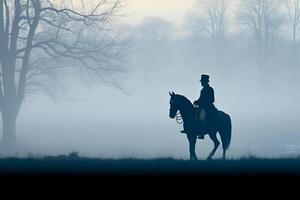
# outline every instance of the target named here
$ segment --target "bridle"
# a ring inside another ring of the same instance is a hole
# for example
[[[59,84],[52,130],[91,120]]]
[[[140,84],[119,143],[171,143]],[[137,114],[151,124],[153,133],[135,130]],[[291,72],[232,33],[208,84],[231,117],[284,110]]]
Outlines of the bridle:
[[[181,114],[179,110],[178,110],[176,114],[176,118],[175,116],[176,120],[176,122],[181,125],[182,123],[183,125],[184,121]]]
[[[183,122],[184,122],[182,117],[180,113],[180,112],[179,110],[176,114],[176,122],[179,124],[183,124]]]

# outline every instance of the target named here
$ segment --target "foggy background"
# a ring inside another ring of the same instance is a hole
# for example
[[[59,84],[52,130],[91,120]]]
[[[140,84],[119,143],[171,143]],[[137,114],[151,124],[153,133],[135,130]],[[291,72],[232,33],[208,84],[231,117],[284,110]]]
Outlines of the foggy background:
[[[241,1],[229,1],[223,35],[215,38],[201,31],[206,24],[197,21],[208,21],[205,14],[205,1],[191,2],[189,7],[182,11],[181,21],[169,19],[170,14],[164,16],[164,12],[147,16],[137,13],[143,13],[142,7],[133,9],[135,1],[128,1],[125,19],[121,20],[131,33],[131,47],[127,54],[124,66],[127,70],[126,79],[122,79],[122,90],[97,82],[83,82],[76,76],[66,76],[63,82],[64,88],[60,94],[61,100],[55,103],[45,96],[37,95],[26,101],[18,119],[17,131],[18,149],[12,154],[21,156],[32,155],[55,155],[78,151],[81,155],[106,158],[120,158],[129,157],[148,158],[165,157],[188,158],[188,142],[185,135],[181,134],[182,126],[169,118],[169,91],[184,95],[192,101],[199,98],[201,86],[199,82],[200,76],[205,73],[211,75],[211,85],[215,90],[217,108],[231,115],[233,123],[233,138],[228,157],[239,157],[251,154],[269,157],[292,156],[298,155],[300,151],[299,96],[298,67],[298,61],[295,61],[292,34],[284,3],[277,7],[278,11],[270,20],[270,37],[260,43],[267,45],[258,50],[255,37],[240,6]],[[207,135],[205,141],[198,140],[197,147],[198,155],[205,158],[213,147],[212,142]],[[176,5],[185,4],[185,1],[176,1]],[[266,30],[262,30],[262,37],[266,37]],[[217,157],[221,157],[221,150],[218,150]],[[168,10],[173,8],[170,1]]]

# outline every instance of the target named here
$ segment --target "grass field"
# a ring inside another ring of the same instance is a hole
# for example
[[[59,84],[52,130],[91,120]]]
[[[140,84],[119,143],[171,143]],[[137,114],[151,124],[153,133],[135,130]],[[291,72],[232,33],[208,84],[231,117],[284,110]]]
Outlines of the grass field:
[[[0,174],[3,175],[160,175],[166,176],[171,175],[245,175],[249,176],[254,175],[300,175],[300,158],[288,159],[262,159],[251,157],[238,160],[224,160],[204,161],[192,162],[185,160],[177,160],[169,158],[148,160],[134,159],[123,159],[119,160],[107,159],[81,158],[75,154],[71,154],[67,156],[63,156],[36,158],[4,158],[0,159]]]

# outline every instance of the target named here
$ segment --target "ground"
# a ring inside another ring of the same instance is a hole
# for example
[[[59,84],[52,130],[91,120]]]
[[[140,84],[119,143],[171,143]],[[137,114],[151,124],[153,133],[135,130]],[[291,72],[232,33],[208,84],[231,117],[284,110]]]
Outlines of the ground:
[[[300,158],[286,159],[263,159],[251,157],[238,160],[225,160],[203,161],[193,162],[186,160],[178,160],[170,158],[148,160],[136,159],[123,159],[119,160],[107,159],[83,158],[75,154],[71,154],[67,156],[35,158],[4,158],[0,159],[0,174],[3,175],[166,175],[164,176],[173,175],[296,175],[300,175]]]

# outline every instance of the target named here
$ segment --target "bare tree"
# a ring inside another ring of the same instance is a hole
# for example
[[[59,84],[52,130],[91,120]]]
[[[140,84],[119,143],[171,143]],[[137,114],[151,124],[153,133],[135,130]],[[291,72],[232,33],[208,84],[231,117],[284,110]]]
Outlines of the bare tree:
[[[295,94],[299,93],[299,77],[298,50],[298,33],[300,18],[300,0],[285,0],[287,11],[289,26],[291,27],[292,35],[292,62],[293,68],[291,71],[291,80],[292,86],[295,90]],[[299,98],[298,94],[296,96]]]
[[[16,142],[16,120],[25,98],[30,92],[39,90],[49,91],[47,85],[46,77],[50,77],[55,78],[59,70],[63,70],[67,67],[74,68],[84,68],[88,71],[96,75],[104,81],[117,86],[119,85],[109,78],[114,74],[123,71],[120,65],[120,61],[123,48],[119,37],[116,37],[109,28],[111,23],[122,7],[120,0],[81,1],[80,9],[70,0],[50,1],[52,0],[0,0],[0,61],[1,65],[0,88],[0,108],[3,124],[3,135],[2,142],[10,144]],[[88,8],[89,3],[93,3],[93,7]]]
[[[215,47],[222,50],[225,45],[225,41],[226,35],[228,31],[227,22],[228,1],[224,0],[197,0],[195,5],[194,12],[191,16],[191,23],[196,34],[201,37],[206,37],[210,38],[213,42]]]
[[[239,5],[240,9],[238,16],[239,21],[246,27],[248,31],[249,31],[253,34],[257,44],[258,49],[258,53],[261,61],[262,57],[264,61],[268,61],[269,53],[270,53],[270,49],[273,45],[274,39],[279,31],[283,21],[282,15],[280,15],[279,9],[281,5],[281,0],[241,0]]]
[[[288,13],[288,17],[291,27],[292,25],[293,43],[293,47],[296,49],[298,37],[298,28],[300,20],[300,0],[285,0],[286,2],[287,9]]]

